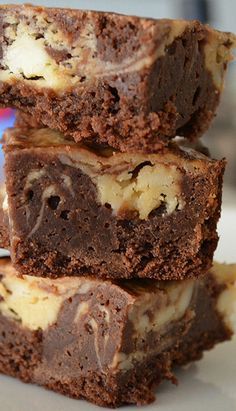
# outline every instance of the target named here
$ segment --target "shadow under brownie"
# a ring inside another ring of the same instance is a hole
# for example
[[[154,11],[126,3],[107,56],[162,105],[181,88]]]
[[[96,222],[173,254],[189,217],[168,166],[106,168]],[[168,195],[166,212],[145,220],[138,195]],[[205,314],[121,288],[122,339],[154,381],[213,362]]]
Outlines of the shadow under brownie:
[[[30,115],[26,121],[42,124],[71,136],[77,141],[88,140],[107,144],[125,152],[153,152],[177,135],[182,135],[191,139],[201,136],[208,127],[215,114],[222,88],[226,67],[231,58],[231,50],[236,44],[235,35],[217,31],[196,21],[140,18],[101,12],[64,9],[54,9],[26,5],[0,6],[1,25],[0,92],[0,104],[17,108]]]

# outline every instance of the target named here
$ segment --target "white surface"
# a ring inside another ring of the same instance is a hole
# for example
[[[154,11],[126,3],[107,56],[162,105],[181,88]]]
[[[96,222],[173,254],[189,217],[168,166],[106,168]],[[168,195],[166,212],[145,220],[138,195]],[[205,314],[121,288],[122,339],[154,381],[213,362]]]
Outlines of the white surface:
[[[177,373],[180,386],[176,387],[167,382],[159,388],[156,402],[148,406],[140,408],[132,407],[123,407],[121,411],[133,411],[137,410],[152,411],[235,411],[236,407],[236,339],[234,341],[222,344],[204,356],[203,360],[189,366]],[[0,411],[88,411],[102,410],[101,408],[94,406],[83,401],[72,400],[53,393],[42,388],[21,383],[16,380],[2,376],[0,378]],[[235,240],[236,228],[236,208],[225,208],[222,214],[222,218],[219,226],[219,230],[221,238],[216,257],[217,261],[236,262],[236,244]]]

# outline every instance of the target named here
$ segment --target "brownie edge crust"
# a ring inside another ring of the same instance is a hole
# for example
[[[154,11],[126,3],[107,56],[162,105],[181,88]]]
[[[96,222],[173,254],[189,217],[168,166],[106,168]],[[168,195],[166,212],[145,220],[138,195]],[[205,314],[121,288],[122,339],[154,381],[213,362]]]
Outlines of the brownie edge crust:
[[[222,89],[225,71],[228,63],[231,59],[231,50],[235,45],[235,38],[232,34],[218,32],[196,21],[172,20],[157,20],[105,13],[65,9],[51,9],[26,5],[22,6],[0,7],[1,24],[0,93],[0,105],[15,107],[32,116],[38,123],[60,131],[71,136],[77,141],[93,141],[107,144],[124,152],[153,152],[165,144],[173,137],[180,135],[193,139],[201,135],[208,127],[215,113]]]
[[[167,379],[176,382],[172,369],[176,364],[181,365],[200,358],[204,350],[210,349],[217,343],[230,339],[234,331],[235,317],[235,283],[236,275],[235,266],[216,265],[204,279],[178,282],[162,282],[142,280],[133,280],[114,282],[91,279],[74,279],[68,278],[52,280],[24,276],[19,278],[7,259],[0,261],[0,371],[28,382],[37,383],[60,393],[76,398],[86,399],[101,406],[117,407],[123,404],[146,404],[154,400],[154,389],[162,380]]]
[[[216,161],[196,151],[176,143],[154,154],[127,154],[105,149],[99,151],[97,146],[95,151],[90,147],[80,146],[59,133],[46,129],[15,129],[7,130],[4,141],[6,186],[7,196],[4,209],[5,221],[9,220],[8,229],[12,263],[21,274],[55,277],[60,276],[84,276],[93,275],[100,278],[128,278],[141,277],[161,279],[180,279],[203,275],[211,265],[218,238],[216,226],[220,214],[222,177],[225,165],[224,161]]]

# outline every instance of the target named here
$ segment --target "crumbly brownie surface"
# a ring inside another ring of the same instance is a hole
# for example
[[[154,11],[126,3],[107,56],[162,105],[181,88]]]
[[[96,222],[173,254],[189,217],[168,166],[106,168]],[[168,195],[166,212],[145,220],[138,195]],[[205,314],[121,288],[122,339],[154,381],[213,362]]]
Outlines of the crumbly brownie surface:
[[[176,143],[156,154],[140,154],[132,155],[113,151],[109,149],[79,146],[61,135],[48,129],[33,130],[11,129],[4,134],[5,166],[8,206],[5,210],[5,215],[9,217],[9,233],[12,261],[18,272],[41,276],[92,275],[103,278],[122,278],[143,277],[161,279],[180,279],[204,274],[211,265],[218,238],[216,230],[216,224],[220,214],[222,175],[224,168],[224,161],[213,160],[198,152]]]
[[[172,371],[172,365],[183,364],[201,357],[203,351],[231,337],[235,318],[235,283],[236,275],[235,266],[215,266],[206,278],[199,280],[187,280],[180,282],[162,282],[142,280],[130,280],[114,282],[91,279],[72,279],[68,277],[55,280],[42,279],[29,276],[18,277],[8,260],[1,260],[0,265],[1,280],[0,285],[0,371],[19,378],[27,382],[34,382],[69,396],[86,399],[99,405],[114,407],[127,403],[146,404],[154,399],[153,385],[157,385],[164,379],[176,380]]]
[[[172,20],[157,20],[104,13],[65,9],[51,9],[27,6],[0,6],[1,23],[0,82],[0,105],[5,106],[12,106],[32,115],[36,121],[71,136],[77,141],[85,140],[106,143],[124,152],[136,151],[150,152],[156,150],[171,138],[177,135],[183,135],[193,139],[202,134],[208,127],[214,115],[222,89],[225,70],[231,58],[231,49],[235,44],[235,38],[232,34],[218,32],[196,21]]]

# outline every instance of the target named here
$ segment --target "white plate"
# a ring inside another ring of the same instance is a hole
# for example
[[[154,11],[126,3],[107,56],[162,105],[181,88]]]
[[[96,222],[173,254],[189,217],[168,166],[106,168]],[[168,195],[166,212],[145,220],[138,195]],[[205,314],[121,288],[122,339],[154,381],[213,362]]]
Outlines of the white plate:
[[[177,375],[180,386],[176,387],[167,382],[163,384],[159,388],[156,402],[140,409],[151,411],[232,411],[236,410],[236,341],[232,341],[218,346],[210,352],[205,354],[203,360],[187,367],[178,372]],[[39,387],[30,385],[23,384],[18,381],[1,375],[0,380],[0,411],[93,411],[102,409],[82,401],[72,400],[56,394]],[[236,230],[236,209],[225,208],[219,226],[220,237],[220,242],[216,256],[216,260],[221,261],[232,262],[236,261],[236,244],[235,240]],[[137,407],[122,407],[122,411],[136,411]]]

